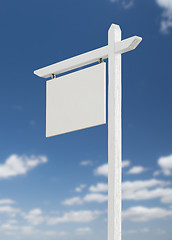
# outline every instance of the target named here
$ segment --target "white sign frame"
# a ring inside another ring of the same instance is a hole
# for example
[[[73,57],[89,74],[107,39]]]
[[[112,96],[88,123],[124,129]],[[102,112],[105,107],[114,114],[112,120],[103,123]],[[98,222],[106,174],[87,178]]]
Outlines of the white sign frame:
[[[108,240],[121,240],[121,174],[122,170],[121,157],[122,148],[121,143],[121,54],[135,49],[142,40],[142,38],[137,36],[132,37],[121,41],[121,30],[119,26],[120,25],[112,24],[108,32],[108,45],[100,48],[54,64],[35,71],[33,73],[40,77],[47,78],[55,75],[72,70],[85,65],[96,62],[100,60],[108,58],[108,126],[108,192]]]

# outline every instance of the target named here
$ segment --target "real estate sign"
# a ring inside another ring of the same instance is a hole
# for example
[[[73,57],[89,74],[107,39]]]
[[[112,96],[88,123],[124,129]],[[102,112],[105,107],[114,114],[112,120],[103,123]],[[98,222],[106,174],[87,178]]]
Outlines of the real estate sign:
[[[46,136],[48,137],[65,133],[82,129],[106,123],[106,63],[103,62],[94,66],[78,71],[50,80],[46,81]]]

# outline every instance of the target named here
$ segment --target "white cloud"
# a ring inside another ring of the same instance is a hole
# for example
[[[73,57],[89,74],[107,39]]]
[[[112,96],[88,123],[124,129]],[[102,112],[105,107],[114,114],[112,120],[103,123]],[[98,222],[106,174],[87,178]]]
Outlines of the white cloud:
[[[124,8],[127,9],[133,6],[134,2],[134,0],[109,0],[113,3],[121,3]]]
[[[97,183],[97,185],[95,186],[93,185],[89,187],[89,191],[92,192],[107,192],[108,190],[108,184],[104,183]]]
[[[166,34],[169,33],[169,29],[172,27],[172,0],[155,0],[155,1],[159,7],[163,9],[162,15],[161,18],[161,25],[160,29],[162,33]],[[134,0],[110,0],[110,2],[115,3],[120,3],[123,7],[124,9],[128,9],[132,7],[134,4]]]
[[[15,219],[9,219],[8,224],[17,224],[19,222]]]
[[[127,191],[131,192],[136,191],[142,189],[154,187],[159,186],[167,186],[171,183],[168,181],[164,181],[155,179],[151,179],[149,180],[145,180],[131,181],[127,181],[122,183],[122,187],[123,191],[127,192]]]
[[[167,186],[171,184],[171,182],[170,181],[166,181],[154,179],[150,179],[148,180],[144,180],[130,181],[126,181],[122,183],[123,190],[127,190],[132,191],[141,189],[146,188],[154,187],[159,186]],[[108,184],[106,183],[98,183],[95,185],[93,185],[89,187],[89,191],[94,192],[106,192],[108,189]]]
[[[142,173],[147,170],[147,169],[141,166],[135,166],[131,168],[128,172],[128,174],[138,174]]]
[[[86,184],[81,184],[80,186],[75,188],[75,191],[78,192],[82,192],[82,191],[86,186]]]
[[[142,231],[141,232],[145,233],[150,232],[150,229],[148,228],[144,228],[140,230]]]
[[[70,198],[63,201],[62,204],[65,205],[71,206],[72,205],[79,205],[83,204],[83,200],[79,197],[72,197],[74,198]]]
[[[87,234],[91,232],[91,229],[89,227],[86,227],[82,228],[77,228],[75,231],[77,236],[78,235],[83,235]]]
[[[94,170],[94,175],[104,176],[107,177],[108,175],[108,164],[104,164],[98,167]],[[124,168],[130,166],[130,161],[129,160],[125,160],[123,161],[122,162],[122,168]]]
[[[126,160],[122,161],[122,166],[123,168],[128,167],[130,166],[131,162],[129,160]]]
[[[151,199],[160,198],[161,202],[164,203],[172,203],[172,188],[161,188],[167,186],[171,183],[170,182],[153,179],[149,179],[151,180],[141,181],[134,181],[132,182],[128,181],[123,183],[122,186],[122,196],[123,200],[146,200]],[[149,188],[157,187],[158,185],[158,188],[152,189]]]
[[[68,235],[68,233],[64,231],[59,232],[53,231],[47,231],[43,232],[43,234],[49,237],[57,236],[58,237],[63,237]]]
[[[172,204],[172,189],[165,189],[161,190],[161,202],[163,203]]]
[[[90,222],[94,220],[98,217],[99,217],[102,212],[100,211],[96,211],[84,210],[82,211],[72,211],[64,213],[64,215],[60,217],[51,217],[47,218],[47,223],[50,225],[55,225],[59,223],[76,222]]]
[[[5,224],[3,220],[3,224],[1,225],[0,226],[0,231],[2,231],[6,233],[7,232],[12,231],[16,231],[20,229],[20,227],[16,225],[17,223],[17,221],[12,218],[10,219],[9,219]]]
[[[109,196],[97,193],[90,193],[86,195],[83,198],[77,197],[70,198],[63,201],[62,204],[65,205],[71,206],[74,205],[80,205],[86,202],[96,202],[101,203],[107,201],[108,197]]]
[[[162,203],[168,204],[172,204],[172,188],[167,188],[167,186],[171,184],[169,181],[164,181],[155,179],[151,179],[149,180],[131,181],[127,181],[122,183],[122,199],[125,200],[132,200],[136,201],[143,200],[147,200],[159,198]],[[92,192],[88,194],[83,197],[83,198],[79,197],[75,197],[67,199],[62,202],[62,204],[67,205],[79,205],[90,202],[94,202],[101,203],[105,202],[109,199],[108,198],[107,194],[102,194],[99,192],[107,192],[108,190],[108,184],[104,183],[97,183],[94,187],[94,185],[90,186],[89,191]]]
[[[122,2],[122,6],[126,9],[127,9],[133,6],[134,4],[134,0],[123,0]]]
[[[169,32],[169,28],[171,28],[172,26],[172,0],[156,0],[156,2],[160,8],[161,7],[163,10],[162,18],[161,23],[161,32],[163,33],[167,33]]]
[[[34,156],[28,157],[24,155],[22,156],[16,155],[18,154],[12,154],[14,155],[10,155],[6,160],[4,164],[0,164],[0,178],[4,178],[4,179],[19,175],[23,175],[27,173],[30,170],[41,164],[45,163],[48,161],[46,157],[47,156]]]
[[[172,0],[156,0],[157,4],[161,7],[167,9],[172,9]]]
[[[160,180],[154,179],[148,179],[150,180],[131,181],[127,181],[122,183],[122,196],[123,200],[147,200],[151,199],[160,198],[161,202],[163,203],[167,203],[171,204],[172,202],[172,188],[164,188],[171,184],[171,182],[167,181]],[[93,193],[106,192],[108,191],[108,184],[106,183],[98,183],[95,185],[93,185],[89,187],[89,191]],[[100,195],[87,195],[83,198],[82,202],[86,202],[86,196],[90,199],[90,203],[92,199],[92,201],[103,202],[107,200],[107,196],[102,194]]]
[[[100,203],[104,202],[108,200],[108,196],[103,194],[95,193],[91,193],[89,194],[88,194],[82,199],[86,202],[96,202]]]
[[[21,212],[21,210],[20,209],[11,207],[12,206],[0,206],[0,214],[3,213],[1,214],[6,214],[12,217],[17,216],[15,215]]]
[[[145,189],[136,191],[130,194],[129,192],[125,195],[124,195],[123,199],[132,200],[146,200],[151,199],[160,198],[162,203],[172,203],[172,189],[168,188],[166,189],[160,188],[156,188],[158,189],[150,190]]]
[[[25,225],[26,226],[21,226],[21,230],[22,234],[27,235],[33,235],[37,233],[37,232],[34,228],[33,226],[29,226]]]
[[[16,202],[10,199],[0,199],[0,205],[4,205],[5,204],[6,205],[15,204]]]
[[[0,230],[4,233],[8,235],[14,235],[21,236],[21,234],[24,235],[34,235],[38,233],[39,231],[35,229],[31,226],[24,225],[20,224],[21,225],[17,225],[11,224],[10,222],[5,224],[4,224],[0,226]]]
[[[26,213],[24,217],[30,224],[34,225],[38,225],[42,223],[45,219],[42,214],[42,210],[38,208],[31,210],[27,215]]]
[[[158,160],[158,164],[161,168],[164,175],[168,176],[172,175],[172,155],[170,155],[168,156],[160,157]]]
[[[123,217],[124,221],[126,219],[130,221],[139,222],[143,222],[152,220],[156,219],[160,219],[172,216],[172,212],[171,210],[167,210],[162,208],[148,208],[141,206],[135,206],[137,207],[132,207],[124,211],[123,212]]]
[[[171,204],[172,202],[172,188],[163,188],[171,184],[169,181],[164,181],[155,179],[151,179],[149,180],[131,181],[127,181],[122,183],[122,196],[123,200],[147,200],[151,199],[160,198],[161,202],[163,203],[167,203]],[[89,191],[95,193],[103,192],[107,192],[108,190],[108,184],[104,183],[97,183],[94,187],[94,185],[90,186]],[[90,200],[99,202],[103,202],[107,200],[107,196],[102,194],[100,195],[86,195]],[[86,202],[86,197],[85,196],[82,200]]]
[[[93,165],[93,162],[90,160],[84,160],[86,161],[81,161],[80,164],[82,166],[89,166]]]
[[[94,175],[105,176],[107,177],[108,175],[108,164],[104,164],[100,166],[94,170]]]
[[[11,223],[7,223],[0,226],[1,231],[2,230],[17,230],[20,228],[18,226],[10,224]]]
[[[153,176],[159,176],[161,172],[161,171],[158,170],[153,172]]]

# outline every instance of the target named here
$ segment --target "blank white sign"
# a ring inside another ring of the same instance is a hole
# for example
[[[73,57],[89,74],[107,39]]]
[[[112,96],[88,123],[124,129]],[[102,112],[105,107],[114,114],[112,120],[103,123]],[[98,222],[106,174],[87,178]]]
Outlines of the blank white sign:
[[[106,123],[106,63],[102,63],[70,74],[57,78],[50,80],[46,82],[46,137],[48,137],[65,133],[99,125]]]

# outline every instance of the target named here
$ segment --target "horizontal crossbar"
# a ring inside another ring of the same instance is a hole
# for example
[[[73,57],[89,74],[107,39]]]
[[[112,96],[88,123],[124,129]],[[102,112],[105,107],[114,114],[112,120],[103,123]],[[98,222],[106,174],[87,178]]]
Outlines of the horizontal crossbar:
[[[89,64],[99,61],[101,58],[104,59],[108,58],[108,53],[109,49],[108,45],[103,47],[102,47],[92,51],[76,56],[65,60],[48,66],[34,71],[34,74],[40,77],[47,78],[52,77],[50,76],[55,75],[69,71],[83,66]],[[130,51],[136,48],[139,43],[141,42],[142,38],[135,36],[130,38],[129,38],[116,43],[115,46],[115,53],[120,54],[121,54],[125,52]]]

